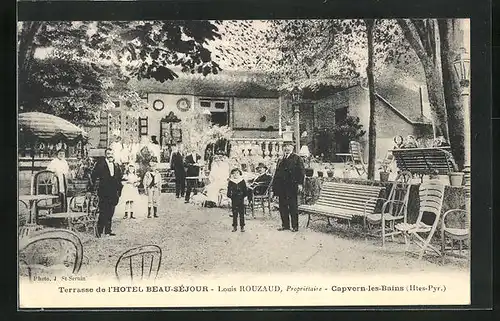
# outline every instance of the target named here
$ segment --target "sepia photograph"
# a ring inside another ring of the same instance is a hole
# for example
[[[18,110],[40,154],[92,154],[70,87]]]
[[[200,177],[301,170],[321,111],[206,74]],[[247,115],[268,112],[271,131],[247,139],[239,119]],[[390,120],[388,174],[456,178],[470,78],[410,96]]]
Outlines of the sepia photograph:
[[[470,125],[470,20],[425,18],[380,19],[185,20],[105,21],[21,21],[17,23],[18,135],[18,266],[19,308],[188,307],[470,305],[471,130]]]

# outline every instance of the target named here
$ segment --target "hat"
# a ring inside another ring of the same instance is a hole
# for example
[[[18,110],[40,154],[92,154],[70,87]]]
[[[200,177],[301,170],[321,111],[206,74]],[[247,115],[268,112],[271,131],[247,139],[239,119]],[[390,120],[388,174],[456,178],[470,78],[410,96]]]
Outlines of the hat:
[[[262,162],[258,163],[258,164],[256,168],[258,169],[259,168],[265,168],[267,171],[268,167],[263,163]]]
[[[283,145],[292,145],[293,147],[294,143],[292,140],[285,140],[283,143]]]

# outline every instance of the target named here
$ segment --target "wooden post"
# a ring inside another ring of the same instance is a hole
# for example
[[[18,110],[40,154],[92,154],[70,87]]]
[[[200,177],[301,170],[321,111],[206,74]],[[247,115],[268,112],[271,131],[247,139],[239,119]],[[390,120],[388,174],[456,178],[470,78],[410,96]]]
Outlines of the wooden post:
[[[300,107],[299,103],[295,103],[294,108],[295,125],[295,129],[296,149],[295,153],[299,153],[300,149]]]

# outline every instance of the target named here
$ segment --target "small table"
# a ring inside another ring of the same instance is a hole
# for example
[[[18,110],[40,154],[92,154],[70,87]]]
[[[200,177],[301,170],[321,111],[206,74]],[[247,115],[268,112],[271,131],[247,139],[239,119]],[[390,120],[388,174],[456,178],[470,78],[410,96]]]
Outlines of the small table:
[[[36,205],[39,201],[44,200],[58,199],[60,197],[57,195],[45,195],[41,194],[39,195],[19,195],[19,199],[18,200],[24,203],[28,208],[30,212],[29,221],[27,223],[32,224],[36,222],[36,217],[35,218],[35,222],[33,222],[33,217],[36,216],[36,209]]]
[[[340,157],[343,161],[345,163],[351,158],[351,154],[349,153],[336,153],[336,156]]]

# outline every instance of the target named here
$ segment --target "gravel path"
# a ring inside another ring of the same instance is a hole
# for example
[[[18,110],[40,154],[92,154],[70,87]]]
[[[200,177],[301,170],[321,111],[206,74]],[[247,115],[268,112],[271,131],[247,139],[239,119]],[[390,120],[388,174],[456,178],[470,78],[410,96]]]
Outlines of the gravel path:
[[[420,261],[413,257],[404,255],[404,245],[397,242],[387,242],[386,248],[382,248],[379,239],[365,237],[354,228],[348,229],[335,225],[331,228],[322,222],[316,222],[309,228],[305,230],[306,216],[300,216],[300,229],[299,233],[279,232],[275,229],[280,226],[279,213],[274,211],[271,218],[260,211],[256,212],[257,219],[246,219],[246,233],[231,232],[232,220],[229,216],[229,210],[218,208],[202,208],[193,204],[184,204],[183,199],[177,199],[171,194],[163,194],[161,198],[160,217],[156,219],[147,219],[144,212],[147,206],[143,201],[136,205],[143,209],[136,220],[124,220],[122,207],[118,206],[115,215],[113,229],[117,236],[98,239],[88,238],[84,240],[85,259],[81,272],[83,275],[107,277],[114,276],[114,266],[121,253],[132,247],[148,244],[155,244],[161,247],[163,252],[163,259],[159,278],[180,274],[186,275],[240,273],[258,273],[315,272],[319,273],[386,272],[395,273],[422,272],[458,272],[468,276],[468,265],[462,260],[449,260],[443,267],[437,258],[427,258]]]

